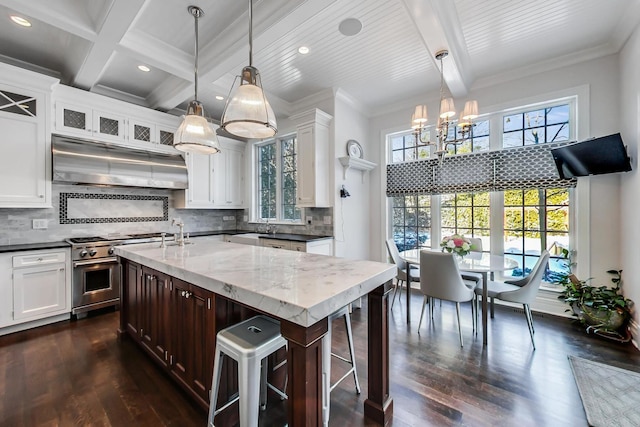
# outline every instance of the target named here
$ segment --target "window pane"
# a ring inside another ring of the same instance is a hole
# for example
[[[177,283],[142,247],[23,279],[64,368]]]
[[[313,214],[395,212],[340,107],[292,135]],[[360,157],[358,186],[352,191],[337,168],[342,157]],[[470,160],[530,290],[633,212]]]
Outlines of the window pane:
[[[526,190],[524,193],[524,204],[527,205],[540,205],[540,195],[541,191],[539,190]]]
[[[489,221],[490,209],[489,207],[475,207],[473,213],[473,228],[481,228],[488,229],[490,225]]]
[[[552,107],[547,109],[547,124],[549,125],[569,122],[569,114],[570,112],[568,103],[564,105]]]
[[[525,215],[525,222],[524,226],[525,230],[539,230],[541,221],[540,214],[540,209],[532,207],[527,207],[524,209]]]
[[[523,136],[522,132],[509,132],[511,133],[507,133],[503,134],[503,147],[507,148],[511,147],[515,147],[522,146],[523,144]]]
[[[544,128],[535,128],[533,129],[529,129],[525,130],[524,136],[525,140],[525,145],[532,145],[546,142],[545,141],[545,132]]]
[[[524,117],[525,129],[528,129],[545,125],[545,112],[544,108],[539,110],[536,110],[524,113]]]
[[[503,117],[503,132],[506,132],[523,129],[523,114],[514,114],[516,115],[511,115]]]
[[[549,126],[547,132],[547,142],[569,141],[569,129],[568,124]]]
[[[558,208],[557,206],[552,208],[547,208],[547,220],[546,229],[549,231],[568,231],[569,227],[569,208],[567,207]]]
[[[517,206],[522,205],[523,201],[523,192],[519,190],[509,190],[504,192],[504,204],[507,206]]]
[[[474,138],[473,143],[473,151],[476,152],[484,151],[488,151],[490,147],[490,142],[489,137],[477,137],[479,138]]]

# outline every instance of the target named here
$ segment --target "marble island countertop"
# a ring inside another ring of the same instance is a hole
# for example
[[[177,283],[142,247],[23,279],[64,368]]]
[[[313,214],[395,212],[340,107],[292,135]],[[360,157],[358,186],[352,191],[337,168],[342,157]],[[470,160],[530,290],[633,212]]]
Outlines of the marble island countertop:
[[[222,242],[198,240],[194,243],[184,246],[168,246],[161,249],[157,243],[117,246],[115,251],[117,255],[214,292],[225,297],[307,328],[337,310],[395,277],[396,273],[395,265],[371,261],[355,260],[264,247]]]

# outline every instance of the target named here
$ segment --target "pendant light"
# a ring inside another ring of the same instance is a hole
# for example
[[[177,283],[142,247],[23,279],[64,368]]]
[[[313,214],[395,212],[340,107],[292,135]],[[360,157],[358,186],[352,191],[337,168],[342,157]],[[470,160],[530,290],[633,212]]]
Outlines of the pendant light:
[[[253,1],[249,0],[249,65],[243,68],[240,76],[236,76],[221,118],[221,127],[230,133],[240,137],[251,139],[262,139],[274,136],[277,132],[276,118],[272,109],[264,94],[259,71],[252,64],[253,43],[252,38],[252,15]]]
[[[199,49],[198,40],[198,19],[205,14],[199,7],[193,6],[189,6],[188,11],[194,17],[195,23],[195,65],[194,69],[195,91],[195,99],[189,102],[186,115],[174,136],[173,146],[179,151],[203,154],[213,154],[220,151],[218,140],[215,131],[204,116],[204,109],[202,103],[197,100],[198,96],[198,65]]]

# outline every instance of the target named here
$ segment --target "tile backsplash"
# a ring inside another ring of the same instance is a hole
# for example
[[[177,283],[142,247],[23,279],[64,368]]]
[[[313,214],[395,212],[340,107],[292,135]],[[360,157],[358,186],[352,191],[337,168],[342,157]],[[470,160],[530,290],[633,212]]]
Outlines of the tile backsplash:
[[[178,231],[177,227],[171,225],[172,218],[179,218],[185,223],[185,232],[237,230],[254,231],[260,225],[243,220],[248,216],[248,209],[228,210],[175,209],[173,191],[169,190],[140,188],[83,186],[79,185],[52,184],[52,208],[42,209],[8,208],[0,208],[0,245],[60,241],[71,237],[92,236],[100,236],[114,233],[133,234],[159,232],[173,233]],[[333,225],[324,223],[325,217],[332,217],[332,208],[307,208],[304,217],[312,217],[312,223],[303,225],[277,224],[277,232],[316,235],[333,235]],[[161,207],[147,201],[168,201],[168,214],[159,217],[149,215]],[[33,229],[33,220],[45,220],[47,229]],[[66,212],[61,210],[61,200],[63,206],[66,199]],[[60,218],[77,218],[73,221],[65,221]],[[75,200],[69,212],[69,200]],[[104,222],[103,218],[109,218],[110,222]]]

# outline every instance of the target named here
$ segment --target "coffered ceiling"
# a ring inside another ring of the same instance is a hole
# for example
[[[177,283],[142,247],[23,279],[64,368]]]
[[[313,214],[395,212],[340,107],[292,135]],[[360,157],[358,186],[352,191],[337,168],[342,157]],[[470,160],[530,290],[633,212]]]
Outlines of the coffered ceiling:
[[[254,0],[254,65],[260,70],[264,87],[277,116],[291,116],[297,101],[341,88],[370,116],[410,100],[435,93],[439,86],[439,72],[434,53],[446,47],[451,53],[445,60],[445,78],[453,96],[464,98],[470,89],[528,73],[534,73],[619,51],[640,20],[640,0]],[[178,114],[194,96],[194,20],[186,8],[193,3],[206,12],[200,21],[199,99],[204,103],[207,114],[218,121],[225,103],[214,97],[227,96],[235,75],[248,63],[248,0],[0,0],[0,60],[61,78],[63,83],[145,106]],[[357,18],[362,24],[362,30],[354,36],[343,35],[338,27],[345,18]],[[10,21],[10,15],[19,15],[32,22],[32,27],[21,27]],[[138,64],[150,67],[149,73],[137,70]],[[309,47],[309,54],[298,53],[299,46]]]

